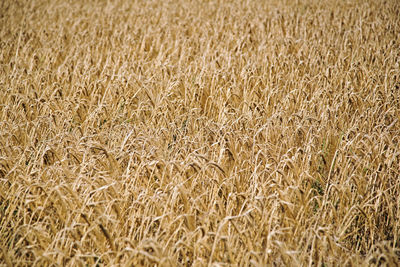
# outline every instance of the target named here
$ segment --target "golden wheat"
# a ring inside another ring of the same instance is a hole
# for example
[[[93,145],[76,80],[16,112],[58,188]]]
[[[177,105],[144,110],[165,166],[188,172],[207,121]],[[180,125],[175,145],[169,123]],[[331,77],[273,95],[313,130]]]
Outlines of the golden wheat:
[[[400,265],[400,38],[400,4],[397,0],[301,1],[201,1],[189,0],[167,1],[32,1],[1,1],[0,12],[0,266],[97,265],[146,266],[266,266]]]

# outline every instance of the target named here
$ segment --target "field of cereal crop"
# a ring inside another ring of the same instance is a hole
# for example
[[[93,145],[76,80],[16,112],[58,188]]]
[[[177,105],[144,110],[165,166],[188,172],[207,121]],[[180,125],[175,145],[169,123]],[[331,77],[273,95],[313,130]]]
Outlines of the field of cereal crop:
[[[395,0],[297,1],[215,0],[135,1],[87,1],[5,0],[0,2],[0,266],[274,266],[400,265],[400,2]]]

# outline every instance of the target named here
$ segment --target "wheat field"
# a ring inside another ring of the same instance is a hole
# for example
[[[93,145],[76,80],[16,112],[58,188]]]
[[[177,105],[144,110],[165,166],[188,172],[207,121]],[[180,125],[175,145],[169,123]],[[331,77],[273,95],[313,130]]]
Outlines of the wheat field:
[[[0,8],[0,266],[375,266],[400,264],[400,4],[397,0],[297,1],[225,1],[221,0],[131,1],[47,1],[43,0],[13,1],[3,0]]]

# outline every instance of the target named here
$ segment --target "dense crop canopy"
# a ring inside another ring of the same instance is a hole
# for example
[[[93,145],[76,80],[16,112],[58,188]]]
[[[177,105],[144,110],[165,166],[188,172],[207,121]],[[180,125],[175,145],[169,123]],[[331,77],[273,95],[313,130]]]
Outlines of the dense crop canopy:
[[[301,1],[216,1],[179,0],[175,1],[50,1],[40,0],[20,1],[2,0],[0,6],[0,265],[55,265],[187,266],[228,265],[233,266],[298,265],[303,266],[400,264],[400,2],[395,0]]]

